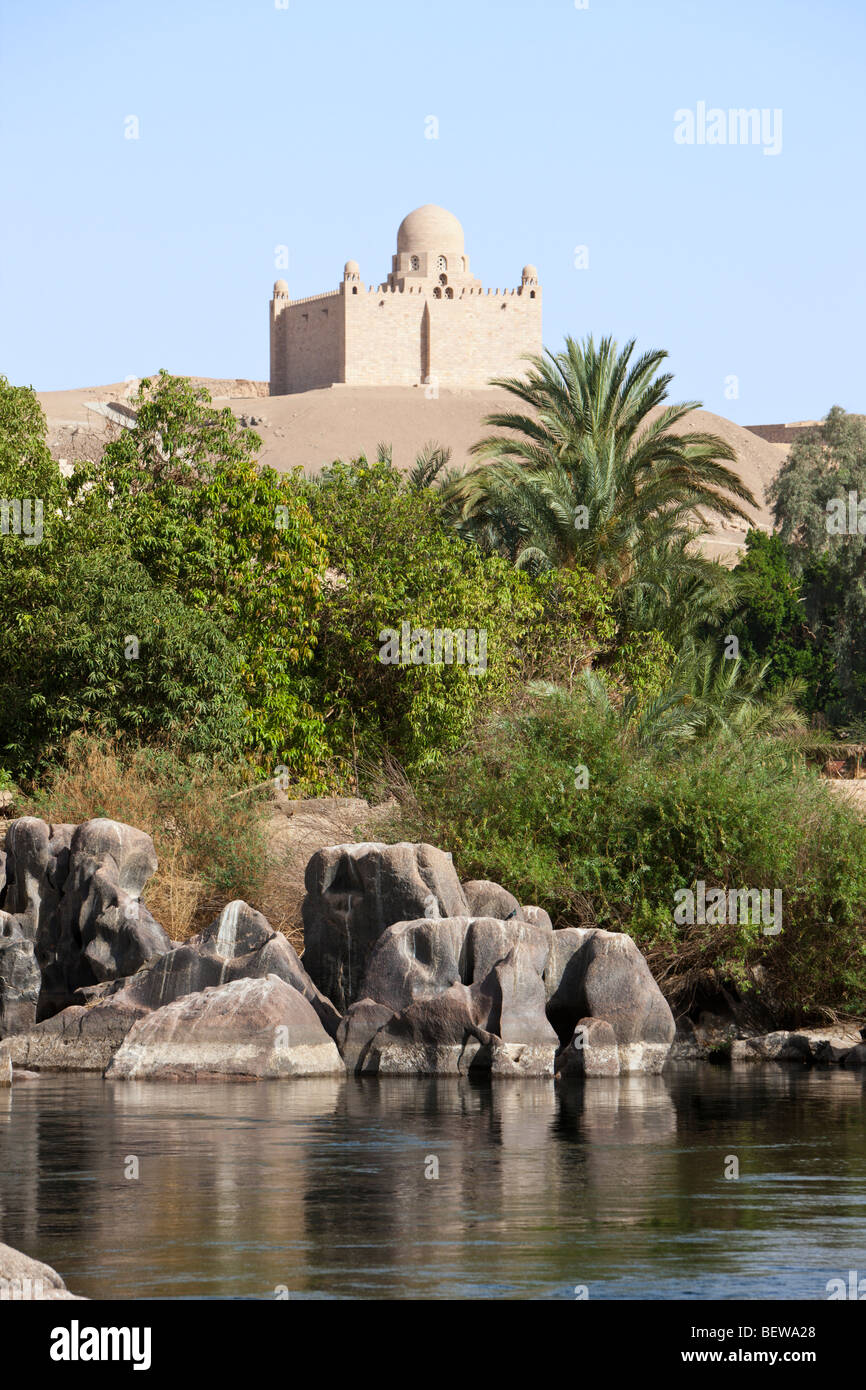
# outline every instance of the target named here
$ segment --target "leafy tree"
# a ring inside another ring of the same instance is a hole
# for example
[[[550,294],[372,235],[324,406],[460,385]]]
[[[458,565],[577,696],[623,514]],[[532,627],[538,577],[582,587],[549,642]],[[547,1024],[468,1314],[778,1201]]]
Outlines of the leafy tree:
[[[487,423],[511,433],[487,436],[473,448],[481,464],[449,489],[458,527],[487,549],[504,554],[519,565],[540,568],[578,563],[618,586],[634,575],[648,533],[656,544],[678,536],[708,509],[724,517],[746,517],[742,504],[756,505],[751,492],[725,463],[736,456],[728,444],[710,433],[674,430],[699,403],[663,406],[672,375],[658,373],[666,353],[651,350],[632,363],[633,340],[620,352],[609,337],[596,344],[590,336],[583,345],[567,337],[564,351],[531,358],[526,378],[506,378],[495,381],[530,409],[494,413]]]
[[[773,690],[792,681],[803,683],[803,707],[810,713],[823,709],[839,692],[828,643],[828,633],[823,623],[818,625],[818,633],[812,630],[807,620],[803,575],[793,576],[788,557],[788,550],[780,535],[750,530],[746,542],[746,552],[733,574],[741,581],[741,605],[730,625],[732,634],[737,635],[743,662],[766,662],[766,688]],[[817,573],[814,567],[810,573],[813,583]]]
[[[866,418],[834,407],[821,425],[796,440],[770,494],[792,578],[800,582],[806,628],[817,640],[821,657],[813,679],[814,705],[822,705],[832,722],[861,718],[866,714],[866,504],[866,461]],[[839,695],[834,694],[831,670],[835,672]]]
[[[111,521],[130,557],[142,566],[155,584],[172,588],[189,608],[209,614],[241,656],[241,677],[248,710],[250,747],[271,762],[288,765],[299,777],[315,780],[326,752],[323,721],[310,704],[309,662],[314,650],[321,584],[326,564],[323,535],[300,496],[296,480],[255,464],[260,437],[240,425],[229,409],[215,409],[206,390],[163,372],[139,385],[136,425],[107,447],[100,462],[76,468],[72,489],[83,515],[110,511]]]
[[[360,743],[370,757],[387,748],[414,771],[434,766],[445,749],[458,747],[478,710],[502,702],[526,676],[554,668],[557,659],[578,667],[612,639],[615,628],[608,600],[593,578],[581,572],[562,582],[552,574],[539,584],[498,557],[486,557],[456,536],[444,517],[439,493],[403,478],[385,458],[371,463],[362,458],[348,464],[338,462],[307,487],[306,495],[316,520],[326,529],[330,564],[313,667],[334,750],[349,763]],[[402,635],[404,623],[411,632],[443,630],[485,633],[485,670],[467,663],[381,661],[388,630]]]
[[[30,572],[24,585],[12,583],[6,593],[16,596],[11,621],[0,635],[0,737],[4,760],[26,772],[61,757],[73,731],[171,746],[178,755],[198,753],[238,760],[245,745],[247,724],[239,655],[210,616],[187,607],[169,587],[154,585],[142,566],[108,546],[87,553],[59,547],[52,566]]]

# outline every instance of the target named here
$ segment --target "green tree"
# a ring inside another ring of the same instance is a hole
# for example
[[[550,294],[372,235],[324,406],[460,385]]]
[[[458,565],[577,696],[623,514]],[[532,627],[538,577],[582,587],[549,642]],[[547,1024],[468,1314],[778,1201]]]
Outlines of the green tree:
[[[708,510],[727,518],[747,516],[741,504],[757,505],[750,491],[726,464],[736,456],[728,444],[713,434],[675,429],[699,403],[663,406],[672,375],[658,373],[666,353],[650,350],[632,363],[633,340],[621,352],[609,337],[596,344],[590,336],[583,345],[567,337],[564,351],[531,358],[526,376],[495,381],[529,408],[489,415],[488,424],[511,433],[487,436],[473,447],[480,465],[448,489],[459,528],[486,548],[504,554],[519,564],[537,568],[578,563],[618,587],[635,573],[647,535],[657,544],[680,535]]]
[[[313,521],[294,479],[255,464],[261,438],[240,425],[229,409],[215,409],[206,390],[161,371],[157,379],[139,384],[136,424],[108,446],[99,462],[75,469],[73,492],[83,516],[110,512],[111,521],[130,557],[143,567],[155,585],[172,588],[188,607],[211,616],[241,656],[241,677],[248,710],[249,746],[269,762],[287,764],[299,777],[315,780],[327,751],[322,717],[310,705],[309,666],[315,643],[321,584],[326,565],[323,531]]]
[[[608,599],[592,576],[580,571],[561,583],[554,574],[537,583],[498,557],[486,557],[458,537],[445,519],[439,492],[403,478],[385,457],[371,463],[362,458],[348,464],[338,462],[306,487],[310,508],[326,531],[330,561],[314,663],[320,706],[326,708],[332,747],[347,764],[361,745],[369,758],[387,749],[415,772],[434,766],[445,750],[459,746],[477,712],[505,700],[529,675],[580,667],[612,639],[615,628]],[[470,631],[485,637],[484,670],[479,663],[383,662],[389,630],[402,635],[403,623],[410,631]]]
[[[819,654],[813,684],[815,705],[822,706],[831,722],[862,720],[866,712],[866,504],[866,463],[866,418],[834,407],[820,426],[796,439],[770,493],[792,579],[799,581],[805,625],[818,643]]]
[[[771,690],[795,680],[804,683],[803,705],[809,714],[822,709],[840,694],[830,654],[827,629],[821,623],[815,633],[807,621],[803,576],[792,574],[787,548],[780,535],[753,530],[747,536],[745,554],[733,573],[740,580],[741,604],[730,624],[731,632],[738,637],[741,656],[745,662],[766,662],[767,688]]]

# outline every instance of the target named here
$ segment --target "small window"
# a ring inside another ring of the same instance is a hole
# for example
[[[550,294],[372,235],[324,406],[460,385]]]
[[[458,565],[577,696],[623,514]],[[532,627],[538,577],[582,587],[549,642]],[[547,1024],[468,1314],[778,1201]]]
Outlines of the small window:
[[[442,299],[442,291],[440,287],[436,286],[433,291],[434,295],[434,298],[438,299]]]
[[[358,290],[357,286],[354,286],[352,290],[352,294],[356,295],[358,294]]]
[[[440,255],[438,259],[437,266],[438,270],[441,272],[447,271],[447,261],[445,257]]]
[[[453,290],[450,286],[445,291],[445,295],[448,300],[453,299]]]
[[[412,271],[418,271],[420,268],[420,261],[418,256],[412,255],[410,262],[410,267]]]
[[[531,300],[536,298],[536,293],[533,289],[531,292],[530,290],[530,296]]]

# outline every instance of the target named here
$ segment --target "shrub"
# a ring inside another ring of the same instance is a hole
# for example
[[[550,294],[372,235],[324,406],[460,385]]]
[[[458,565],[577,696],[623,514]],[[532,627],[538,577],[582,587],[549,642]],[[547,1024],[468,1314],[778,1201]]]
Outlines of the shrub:
[[[174,750],[143,747],[121,750],[109,743],[78,736],[71,741],[64,764],[56,766],[38,789],[31,789],[17,813],[37,815],[54,822],[78,823],[94,817],[109,817],[145,830],[153,839],[160,867],[143,894],[149,909],[173,939],[183,939],[208,923],[228,901],[238,897],[254,903],[263,891],[267,869],[267,822],[260,793],[234,795],[249,783],[249,769],[227,765],[219,767],[202,758],[181,761]]]
[[[866,828],[847,807],[833,803],[816,775],[799,766],[780,740],[754,739],[746,749],[736,739],[709,740],[680,749],[633,746],[620,722],[582,696],[544,696],[477,731],[474,741],[417,790],[418,806],[399,832],[432,841],[454,853],[462,877],[488,877],[504,883],[522,901],[543,904],[560,926],[593,923],[632,934],[672,990],[694,970],[716,970],[744,984],[761,964],[769,989],[793,1022],[831,1010],[860,1015],[866,1008]],[[674,922],[675,892],[702,880],[709,886],[782,889],[784,929],[779,937],[763,936],[757,924],[679,926]],[[576,771],[588,768],[588,787],[577,790]]]
[[[375,760],[387,749],[416,773],[435,766],[445,752],[458,746],[478,712],[508,700],[513,689],[531,671],[585,664],[615,631],[604,586],[582,570],[534,580],[498,557],[485,557],[455,534],[444,518],[440,499],[432,489],[407,486],[387,460],[368,463],[363,457],[349,464],[338,462],[306,490],[310,508],[326,533],[329,563],[313,667],[320,708],[326,709],[332,751],[349,768],[359,745]],[[403,622],[413,629],[473,630],[486,633],[486,670],[473,671],[469,664],[383,664],[380,658],[388,630],[400,633]]]

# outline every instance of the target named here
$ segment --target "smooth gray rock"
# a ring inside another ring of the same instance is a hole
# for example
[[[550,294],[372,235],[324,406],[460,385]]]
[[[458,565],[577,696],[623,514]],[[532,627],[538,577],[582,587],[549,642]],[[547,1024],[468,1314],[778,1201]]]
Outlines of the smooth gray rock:
[[[673,1015],[635,942],[624,933],[614,933],[595,928],[570,928],[554,932],[545,975],[548,997],[548,1016],[565,1046],[582,1018],[602,1018],[611,1024],[616,1038],[621,1073],[661,1071],[676,1033]]]
[[[7,1245],[0,1243],[0,1302],[11,1301],[87,1301],[69,1292],[61,1276],[52,1267],[29,1257]]]
[[[846,1069],[854,1070],[866,1067],[866,1041],[858,1044],[849,1050],[842,1061],[842,1066]]]
[[[239,899],[225,906],[219,917],[197,936],[150,962],[129,978],[79,989],[75,1004],[53,1015],[8,1043],[14,1064],[44,1070],[104,1071],[134,1024],[142,1017],[188,995],[242,979],[275,975],[297,990],[312,1007],[329,1036],[335,1036],[341,1018],[330,1002],[315,988],[289,941],[271,928],[264,916]]]
[[[141,830],[107,819],[93,819],[74,828],[69,845],[68,861],[57,908],[40,919],[35,951],[43,974],[37,1017],[41,1020],[65,1007],[79,988],[130,976],[147,961],[171,949],[171,941],[140,900],[142,890],[158,864],[150,837]]]
[[[584,1076],[618,1076],[620,1072],[619,1052],[615,1033],[611,1024],[603,1019],[581,1019],[571,1040],[557,1055],[555,1065],[557,1077]]]
[[[15,1066],[40,1071],[89,1071],[103,1073],[134,1023],[148,1011],[122,990],[89,1006],[71,1006],[36,1025],[28,1031],[8,1036],[0,1045],[0,1058],[7,1055]]]
[[[261,978],[272,973],[294,987],[312,1006],[330,1035],[335,1036],[341,1015],[316,987],[287,938],[273,930],[264,916],[241,900],[235,900],[225,907],[218,918],[199,934],[140,969],[135,975],[123,982],[123,994],[150,1009],[159,1008],[186,995],[245,978]]]
[[[41,973],[36,958],[33,940],[22,938],[10,938],[2,935],[2,923],[0,923],[0,1038],[28,1029],[35,1023],[37,1003],[41,985]]]
[[[337,1045],[348,1071],[353,1072],[361,1069],[368,1046],[375,1034],[394,1017],[394,1012],[385,1005],[366,998],[357,1001],[351,1006],[341,1021],[336,1034]]]
[[[546,910],[536,905],[523,905],[521,910],[523,919],[533,925],[538,926],[553,932],[553,925],[550,917]]]
[[[424,918],[445,918],[469,915],[468,905],[450,856],[431,845],[402,843],[391,845],[380,843],[347,844],[325,848],[313,855],[306,868],[303,913],[305,937],[304,965],[317,986],[342,1014],[361,995],[360,986],[372,947],[384,930],[395,923]]]
[[[745,1039],[736,1040],[732,1043],[730,1057],[732,1063],[773,1061],[778,1062],[791,1062],[803,1065],[812,1065],[813,1053],[809,1039],[797,1033],[782,1030]]]
[[[532,942],[542,972],[550,947],[551,933],[515,918],[505,922],[490,918],[457,917],[441,919],[422,919],[394,924],[383,932],[371,952],[360,987],[360,995],[375,1000],[398,1012],[418,1000],[432,998],[457,982],[469,985],[483,981],[495,965],[518,942]]]
[[[525,920],[523,909],[514,895],[497,883],[487,880],[471,880],[461,884],[466,897],[469,909],[469,915],[473,917],[488,917],[503,920],[512,919]]]
[[[329,1037],[311,1004],[293,987],[273,974],[264,978],[247,978],[187,995],[142,1018],[133,1026],[108,1068],[105,1079],[197,1081],[212,1079],[261,1079],[342,1073],[346,1070],[333,1039]]]
[[[12,919],[7,935],[18,935],[35,942],[56,916],[68,871],[69,849],[75,826],[66,824],[51,825],[36,817],[27,816],[12,821],[7,830],[5,844],[5,880],[0,903],[5,914]]]
[[[543,956],[536,944],[517,940],[504,957],[495,964],[483,981],[467,984],[458,981],[432,996],[416,999],[375,1032],[362,1055],[360,1068],[364,1073],[450,1075],[487,1071],[497,1075],[552,1076],[557,1039],[544,1014],[545,991],[540,965]]]

